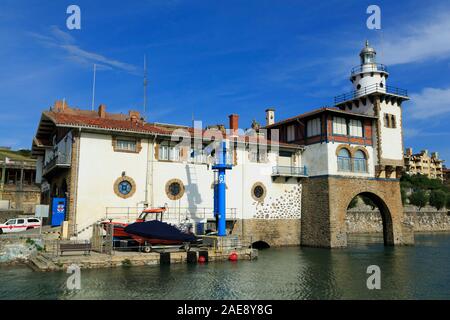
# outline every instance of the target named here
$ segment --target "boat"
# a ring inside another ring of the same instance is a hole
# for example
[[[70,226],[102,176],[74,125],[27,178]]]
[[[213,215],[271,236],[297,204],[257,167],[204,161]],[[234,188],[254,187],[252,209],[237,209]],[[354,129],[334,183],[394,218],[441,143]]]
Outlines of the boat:
[[[185,232],[173,225],[157,220],[151,220],[153,221],[139,222],[130,224],[123,230],[128,234],[142,247],[145,252],[151,252],[151,245],[183,245],[188,251],[190,244],[197,242],[197,238],[194,234]]]
[[[108,219],[110,220],[102,222],[103,227],[106,232],[111,225],[113,228],[113,238],[119,240],[126,239],[130,239],[131,235],[125,232],[125,228],[129,225],[129,223],[117,222],[112,221],[112,219]],[[162,220],[162,214],[168,209],[165,207],[159,207],[155,208],[150,208],[144,209],[134,223],[139,223],[144,222],[148,219],[150,214],[155,214],[155,216],[150,219],[158,219]]]

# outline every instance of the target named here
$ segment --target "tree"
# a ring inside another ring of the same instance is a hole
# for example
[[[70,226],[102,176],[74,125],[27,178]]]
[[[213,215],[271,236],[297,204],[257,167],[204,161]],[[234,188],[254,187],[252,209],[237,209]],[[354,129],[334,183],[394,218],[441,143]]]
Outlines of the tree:
[[[450,210],[450,193],[447,194],[447,199],[446,208]]]
[[[430,195],[429,201],[430,205],[434,207],[438,210],[439,210],[445,207],[446,205],[447,199],[447,195],[444,191],[440,190],[433,190]]]
[[[425,191],[421,189],[420,189],[415,191],[410,195],[409,199],[411,204],[419,208],[419,211],[428,204],[429,197]]]
[[[407,194],[406,190],[402,188],[401,190],[401,194],[402,204],[405,205],[406,205],[407,201]]]
[[[351,201],[350,204],[349,204],[347,209],[352,209],[356,207],[358,203],[358,197],[354,197]]]
[[[377,207],[377,205],[369,198],[365,196],[362,196],[362,201],[363,199],[364,204],[371,207],[371,210],[375,210]]]

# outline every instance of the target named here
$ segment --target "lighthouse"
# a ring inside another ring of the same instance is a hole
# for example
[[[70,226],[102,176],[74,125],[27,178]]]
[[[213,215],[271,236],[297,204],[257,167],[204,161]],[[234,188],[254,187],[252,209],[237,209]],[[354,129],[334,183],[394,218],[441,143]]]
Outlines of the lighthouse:
[[[386,81],[389,75],[386,66],[377,62],[376,56],[377,54],[375,49],[371,47],[368,40],[367,40],[364,47],[360,53],[360,65],[353,68],[351,72],[350,80],[353,84],[358,96],[366,94],[371,91],[386,92]]]

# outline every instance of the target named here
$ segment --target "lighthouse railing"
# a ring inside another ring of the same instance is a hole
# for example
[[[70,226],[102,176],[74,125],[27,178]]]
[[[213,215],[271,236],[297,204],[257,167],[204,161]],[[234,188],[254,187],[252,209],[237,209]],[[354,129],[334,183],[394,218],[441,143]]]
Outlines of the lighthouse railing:
[[[376,83],[362,88],[357,90],[354,90],[350,92],[336,96],[335,96],[334,100],[334,104],[337,105],[349,101],[368,95],[372,93],[385,93],[399,96],[404,97],[408,97],[408,93],[407,90],[392,86],[380,84]]]

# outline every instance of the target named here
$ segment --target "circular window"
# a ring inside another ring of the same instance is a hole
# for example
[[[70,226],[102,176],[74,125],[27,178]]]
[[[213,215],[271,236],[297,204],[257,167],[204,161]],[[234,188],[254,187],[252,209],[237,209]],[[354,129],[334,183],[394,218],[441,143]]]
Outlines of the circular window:
[[[357,86],[357,90],[361,89],[361,85],[359,83]]]
[[[172,179],[167,182],[165,187],[166,193],[169,199],[173,200],[177,200],[181,198],[184,194],[185,189],[184,185],[182,181],[178,179]]]
[[[254,184],[251,190],[251,195],[254,200],[262,202],[266,196],[266,189],[264,185],[262,183],[258,182]]]
[[[125,180],[125,181],[120,182],[118,188],[119,186],[119,192],[124,195],[128,195],[131,191],[132,190],[132,186],[130,182]]]
[[[132,197],[136,190],[136,185],[134,181],[131,177],[126,176],[122,176],[115,181],[114,186],[114,191],[116,195],[122,198],[127,198]]]
[[[380,86],[382,89],[384,86],[384,85],[381,81]]]

